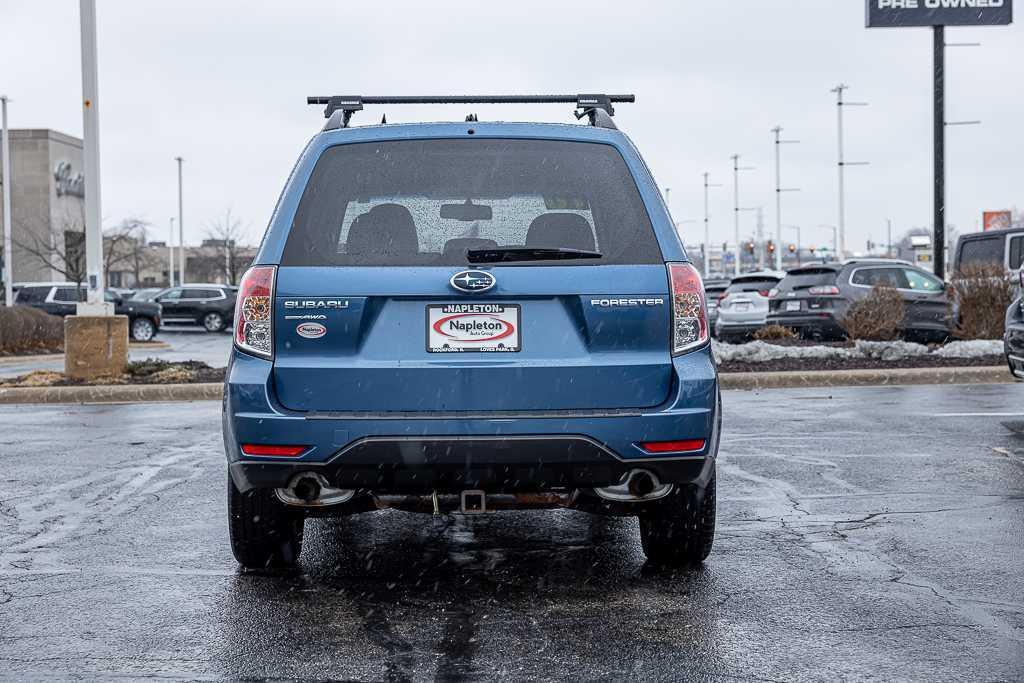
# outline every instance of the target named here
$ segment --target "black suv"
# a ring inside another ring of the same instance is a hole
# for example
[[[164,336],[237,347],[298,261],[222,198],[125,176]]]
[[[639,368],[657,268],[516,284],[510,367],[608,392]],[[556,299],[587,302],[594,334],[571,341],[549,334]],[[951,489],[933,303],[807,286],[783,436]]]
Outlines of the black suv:
[[[14,299],[14,304],[30,306],[54,315],[63,316],[75,314],[77,302],[86,300],[86,289],[71,283],[23,283],[15,286],[16,292]],[[105,290],[105,300],[115,304],[115,314],[129,317],[129,333],[132,339],[138,341],[151,341],[161,326],[161,306],[157,303],[128,299],[124,299],[114,291]]]
[[[233,320],[237,291],[237,287],[217,284],[188,284],[166,289],[158,293],[153,299],[163,307],[165,323],[196,324],[203,326],[206,331],[213,333],[225,331]]]
[[[892,286],[902,295],[905,304],[904,337],[926,341],[943,340],[949,336],[950,328],[945,284],[932,274],[907,262],[890,259],[855,259],[842,262],[816,264],[791,270],[771,293],[767,323],[793,328],[806,338],[821,338],[842,339],[847,335],[840,322],[852,303],[867,296],[875,285],[884,284]]]

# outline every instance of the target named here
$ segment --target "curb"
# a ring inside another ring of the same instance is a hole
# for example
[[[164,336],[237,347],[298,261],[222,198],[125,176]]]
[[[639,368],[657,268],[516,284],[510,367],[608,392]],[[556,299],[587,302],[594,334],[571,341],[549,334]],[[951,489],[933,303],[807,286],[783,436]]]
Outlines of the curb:
[[[39,361],[63,360],[65,353],[52,353],[50,354],[41,354],[19,355],[0,356],[0,365]],[[145,343],[129,342],[129,350],[162,350],[172,348],[168,342],[160,341]]]
[[[944,384],[1006,384],[1016,382],[1006,366],[983,366],[977,367],[913,368],[909,369],[865,369],[803,372],[794,371],[752,373],[724,373],[719,375],[721,389],[726,390],[754,390],[790,388],[849,386],[878,386]]]
[[[0,387],[0,404],[49,404],[70,403],[74,404],[95,403],[127,403],[214,400],[219,401],[222,397],[223,387],[222,383],[196,383],[190,384],[144,385],[112,385],[45,387]]]
[[[1016,382],[1005,366],[986,367],[925,368],[876,370],[872,369],[802,372],[726,373],[719,375],[721,389],[726,390],[757,390],[789,388],[947,384],[1007,384]],[[195,383],[191,384],[71,386],[57,387],[20,387],[0,388],[0,404],[121,403],[222,400],[224,386],[220,383]]]

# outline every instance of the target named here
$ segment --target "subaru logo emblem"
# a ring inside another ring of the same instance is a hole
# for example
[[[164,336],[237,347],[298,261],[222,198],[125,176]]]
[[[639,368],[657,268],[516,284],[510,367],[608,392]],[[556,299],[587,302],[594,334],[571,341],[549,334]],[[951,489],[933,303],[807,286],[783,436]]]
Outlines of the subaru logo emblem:
[[[453,275],[450,280],[450,285],[457,290],[468,293],[480,293],[489,290],[495,286],[496,280],[493,275],[484,271],[476,270],[460,271]]]

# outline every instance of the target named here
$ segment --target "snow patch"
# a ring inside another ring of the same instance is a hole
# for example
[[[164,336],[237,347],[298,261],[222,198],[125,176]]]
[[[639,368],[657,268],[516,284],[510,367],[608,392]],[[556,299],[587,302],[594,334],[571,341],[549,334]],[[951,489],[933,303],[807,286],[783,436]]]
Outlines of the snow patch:
[[[786,359],[826,359],[835,360],[876,359],[886,361],[896,361],[907,358],[933,355],[945,358],[971,358],[1003,354],[1003,345],[1001,340],[979,340],[951,342],[934,350],[923,344],[903,341],[872,342],[868,341],[856,341],[853,347],[831,346],[781,346],[758,340],[741,344],[731,344],[712,339],[712,348],[717,364],[728,362],[758,363]]]

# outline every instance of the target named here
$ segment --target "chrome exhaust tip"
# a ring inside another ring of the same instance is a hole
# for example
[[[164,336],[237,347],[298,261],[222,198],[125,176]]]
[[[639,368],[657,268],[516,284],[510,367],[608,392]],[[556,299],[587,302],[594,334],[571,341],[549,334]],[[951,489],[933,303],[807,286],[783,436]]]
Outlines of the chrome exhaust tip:
[[[627,473],[618,484],[613,486],[593,489],[599,497],[607,500],[619,502],[643,502],[656,500],[667,496],[674,488],[674,484],[662,484],[651,471],[640,469],[635,469]]]
[[[318,507],[342,504],[351,500],[356,494],[355,490],[333,488],[322,474],[314,472],[304,472],[296,474],[290,481],[287,488],[276,488],[277,499],[288,505],[306,507]]]

